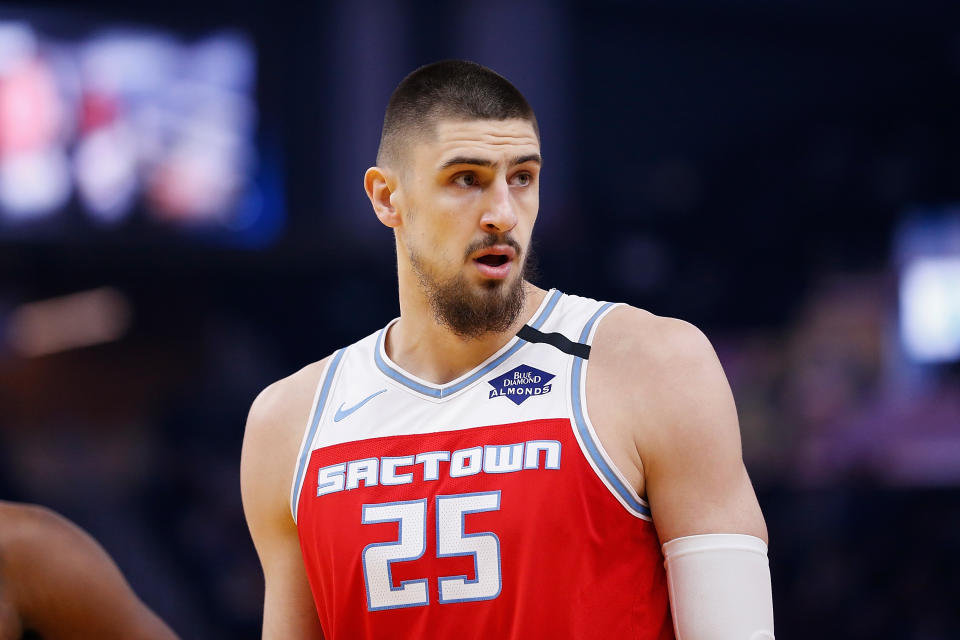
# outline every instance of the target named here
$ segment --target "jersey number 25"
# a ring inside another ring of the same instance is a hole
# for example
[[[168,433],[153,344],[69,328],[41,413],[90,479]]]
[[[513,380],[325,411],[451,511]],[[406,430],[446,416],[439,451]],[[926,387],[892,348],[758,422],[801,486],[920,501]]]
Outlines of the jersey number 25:
[[[500,541],[493,532],[465,533],[464,522],[467,514],[500,510],[500,491],[486,492],[436,496],[437,557],[473,556],[475,569],[474,579],[469,580],[466,575],[438,577],[439,604],[495,599],[501,590]],[[362,554],[368,611],[429,605],[428,578],[404,581],[394,587],[391,569],[392,563],[419,559],[426,551],[426,533],[427,499],[362,505],[362,524],[399,522],[399,535],[397,541],[368,544]]]

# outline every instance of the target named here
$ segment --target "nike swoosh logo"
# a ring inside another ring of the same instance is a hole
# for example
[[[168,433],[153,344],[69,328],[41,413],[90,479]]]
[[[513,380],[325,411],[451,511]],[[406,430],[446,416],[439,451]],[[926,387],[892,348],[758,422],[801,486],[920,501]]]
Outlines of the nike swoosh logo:
[[[339,422],[353,413],[375,397],[387,391],[386,388],[373,393],[368,396],[355,405],[345,410],[343,407],[345,403],[341,403],[340,407],[337,410],[334,417],[334,422]]]

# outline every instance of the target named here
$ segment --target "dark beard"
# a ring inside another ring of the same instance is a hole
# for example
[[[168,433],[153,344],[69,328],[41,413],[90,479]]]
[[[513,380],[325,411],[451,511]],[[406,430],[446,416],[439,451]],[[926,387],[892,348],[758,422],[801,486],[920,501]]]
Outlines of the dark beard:
[[[524,256],[518,244],[513,239],[488,235],[482,240],[471,245],[465,253],[466,257],[482,249],[498,244],[509,244],[517,253],[517,261],[522,260],[522,274],[509,286],[501,281],[491,280],[485,281],[479,290],[468,285],[465,275],[461,273],[445,281],[438,281],[428,270],[414,251],[410,249],[410,261],[422,288],[426,294],[437,322],[446,327],[465,340],[477,339],[485,334],[503,332],[511,327],[524,307],[526,299],[525,280],[534,276],[532,254]]]

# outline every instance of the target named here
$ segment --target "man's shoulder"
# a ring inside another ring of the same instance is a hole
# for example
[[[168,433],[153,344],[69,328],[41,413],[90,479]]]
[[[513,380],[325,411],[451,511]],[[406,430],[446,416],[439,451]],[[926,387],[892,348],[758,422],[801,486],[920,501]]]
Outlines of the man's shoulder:
[[[46,507],[32,504],[7,502],[0,501],[0,547],[11,561],[15,560],[23,571],[55,565],[61,567],[67,560],[97,564],[105,555],[98,543],[85,531],[65,517]]]
[[[591,368],[597,375],[595,383],[605,401],[619,403],[622,412],[639,431],[638,439],[650,443],[651,436],[689,444],[708,438],[728,438],[739,443],[736,415],[731,392],[719,360],[710,342],[701,330],[692,324],[675,318],[663,317],[632,307],[622,306],[611,312],[599,328],[590,357]]]
[[[0,547],[8,548],[28,544],[32,544],[52,530],[62,530],[66,525],[66,521],[52,510],[38,505],[0,501],[0,527]]]
[[[4,523],[0,530],[0,543],[36,545],[49,538],[67,538],[86,537],[85,532],[65,517],[47,507],[35,504],[4,501],[0,501],[0,522]]]
[[[312,363],[264,388],[252,403],[247,420],[241,457],[241,488],[247,517],[264,517],[279,522],[287,514],[284,497],[292,481],[297,451],[305,430],[316,388],[332,355],[320,360]]]
[[[673,371],[682,371],[689,366],[706,361],[714,361],[716,357],[713,348],[704,333],[695,325],[680,319],[656,315],[648,311],[627,305],[619,305],[611,311],[599,326],[593,345],[594,351],[606,352],[606,358],[616,364],[661,375]]]
[[[671,317],[662,317],[640,309],[624,305],[611,311],[600,325],[591,348],[590,365],[595,384],[605,388],[604,398],[624,404],[623,409],[631,413],[640,412],[649,419],[658,422],[678,420],[685,421],[693,405],[708,398],[718,398],[723,402],[730,392],[722,367],[710,342],[703,332],[691,323]]]
[[[269,430],[272,438],[280,435],[277,430],[285,431],[295,423],[303,424],[310,410],[310,405],[324,371],[334,354],[311,363],[291,374],[270,384],[259,393],[252,403],[247,420],[247,431]]]

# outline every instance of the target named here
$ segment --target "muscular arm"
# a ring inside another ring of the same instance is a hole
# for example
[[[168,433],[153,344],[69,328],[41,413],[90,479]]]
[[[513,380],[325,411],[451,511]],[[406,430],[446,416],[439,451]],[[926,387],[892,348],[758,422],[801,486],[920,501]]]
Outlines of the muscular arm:
[[[44,508],[0,502],[0,570],[9,591],[8,597],[23,629],[34,631],[49,639],[85,637],[109,639],[172,640],[177,637],[134,593],[113,561],[94,539],[66,519]]]
[[[640,494],[647,498],[660,540],[665,546],[671,603],[678,640],[756,640],[772,638],[772,613],[766,551],[767,529],[742,459],[738,421],[733,398],[719,362],[706,337],[692,325],[626,307],[612,312],[596,335],[588,376],[588,400],[599,397],[593,419],[610,453]]]
[[[322,632],[303,564],[297,532],[290,510],[289,499],[297,454],[310,409],[317,379],[325,361],[321,361],[265,389],[253,403],[248,417],[241,460],[241,488],[245,515],[264,573],[265,585],[263,639],[276,640],[290,638],[323,639]]]
[[[732,395],[719,362],[708,340],[696,327],[678,320],[660,317],[632,308],[619,308],[603,321],[595,338],[588,377],[588,391],[594,423],[616,441],[611,448],[621,450],[619,465],[641,494],[647,496],[661,543],[683,536],[711,533],[743,533],[766,540],[766,526],[742,460],[738,419]]]

